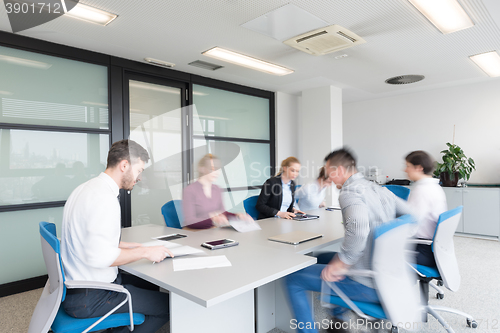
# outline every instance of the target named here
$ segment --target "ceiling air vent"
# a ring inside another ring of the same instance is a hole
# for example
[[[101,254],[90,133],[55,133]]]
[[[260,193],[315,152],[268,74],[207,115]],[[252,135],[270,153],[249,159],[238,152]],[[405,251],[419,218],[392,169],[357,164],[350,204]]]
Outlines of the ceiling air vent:
[[[162,67],[168,68],[172,68],[176,65],[173,63],[172,63],[161,60],[150,58],[144,58],[144,60],[150,64]]]
[[[217,70],[224,67],[222,66],[221,66],[207,62],[198,60],[190,63],[188,64],[190,65],[201,68],[214,71],[215,70]]]
[[[389,84],[398,85],[414,83],[422,80],[426,77],[422,75],[401,75],[403,76],[398,76],[387,79],[385,82]]]
[[[294,37],[283,42],[285,44],[307,53],[314,55],[323,55],[361,44],[366,43],[364,39],[352,32],[338,25],[332,25],[327,27],[319,29]]]

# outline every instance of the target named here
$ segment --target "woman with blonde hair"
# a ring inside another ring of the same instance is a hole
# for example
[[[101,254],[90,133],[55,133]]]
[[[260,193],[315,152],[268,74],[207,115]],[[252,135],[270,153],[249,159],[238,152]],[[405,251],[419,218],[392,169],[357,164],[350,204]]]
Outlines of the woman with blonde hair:
[[[199,177],[197,181],[192,183],[184,189],[183,196],[183,209],[184,219],[183,226],[194,229],[207,229],[216,226],[227,226],[229,218],[252,219],[245,213],[234,214],[226,211],[223,204],[222,197],[222,191],[217,185],[213,184],[219,175],[220,171],[220,162],[218,158],[210,153],[201,158],[198,164]]]
[[[260,213],[258,219],[262,219],[276,216],[287,219],[291,219],[295,217],[295,213],[304,213],[295,207],[295,189],[296,185],[294,181],[299,174],[301,166],[299,160],[295,157],[292,156],[282,161],[280,169],[277,175],[268,179],[264,184],[256,204],[256,208]]]

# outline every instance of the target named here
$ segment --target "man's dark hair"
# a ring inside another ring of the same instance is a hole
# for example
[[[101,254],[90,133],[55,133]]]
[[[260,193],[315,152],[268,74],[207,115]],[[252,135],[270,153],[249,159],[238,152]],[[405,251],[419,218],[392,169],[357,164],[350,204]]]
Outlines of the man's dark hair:
[[[415,166],[421,166],[423,169],[424,174],[429,175],[431,175],[435,167],[435,162],[427,152],[419,150],[421,151],[414,151],[407,155],[405,159],[408,163],[410,163]]]
[[[142,160],[146,164],[149,160],[149,155],[147,151],[140,145],[134,141],[130,140],[122,140],[116,142],[112,144],[111,148],[108,153],[107,164],[107,168],[111,168],[116,166],[118,164],[123,160],[127,160],[131,164],[135,163],[138,158]]]
[[[356,168],[356,158],[355,158],[353,153],[351,152],[346,148],[341,148],[343,149],[336,150],[332,152],[325,157],[324,162],[330,162],[331,167],[332,166],[342,166],[349,170],[353,168]]]

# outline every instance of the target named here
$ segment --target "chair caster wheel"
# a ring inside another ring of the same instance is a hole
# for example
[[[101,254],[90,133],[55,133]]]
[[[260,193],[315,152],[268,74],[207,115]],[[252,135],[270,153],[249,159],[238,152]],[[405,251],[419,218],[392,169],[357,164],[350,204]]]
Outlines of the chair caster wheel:
[[[442,280],[438,280],[437,283],[438,286],[443,286],[444,284]]]
[[[437,299],[443,299],[444,298],[444,294],[438,293],[436,295]]]
[[[478,325],[476,321],[474,320],[470,320],[472,319],[467,318],[467,325],[472,328],[477,328]]]
[[[391,333],[399,333],[399,330],[397,326],[392,326],[391,331]]]

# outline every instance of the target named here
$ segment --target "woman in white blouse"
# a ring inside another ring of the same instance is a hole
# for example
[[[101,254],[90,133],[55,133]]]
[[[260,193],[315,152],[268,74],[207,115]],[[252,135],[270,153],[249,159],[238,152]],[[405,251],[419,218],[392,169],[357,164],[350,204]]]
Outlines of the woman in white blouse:
[[[414,151],[406,156],[406,167],[405,171],[409,179],[415,182],[412,187],[408,201],[414,215],[418,221],[417,231],[415,237],[419,239],[432,240],[436,228],[439,215],[448,210],[445,193],[439,184],[439,180],[431,177],[435,166],[434,160],[425,151]],[[436,267],[431,245],[417,244],[417,256],[416,263],[422,265],[430,267]]]
[[[331,186],[332,182],[327,176],[325,179],[325,170],[323,166],[320,170],[320,173],[318,177],[315,181],[308,183],[298,189],[295,195],[296,199],[298,199],[298,205],[302,211],[307,211],[320,208],[325,206],[324,200],[326,196],[326,191],[329,186]]]

